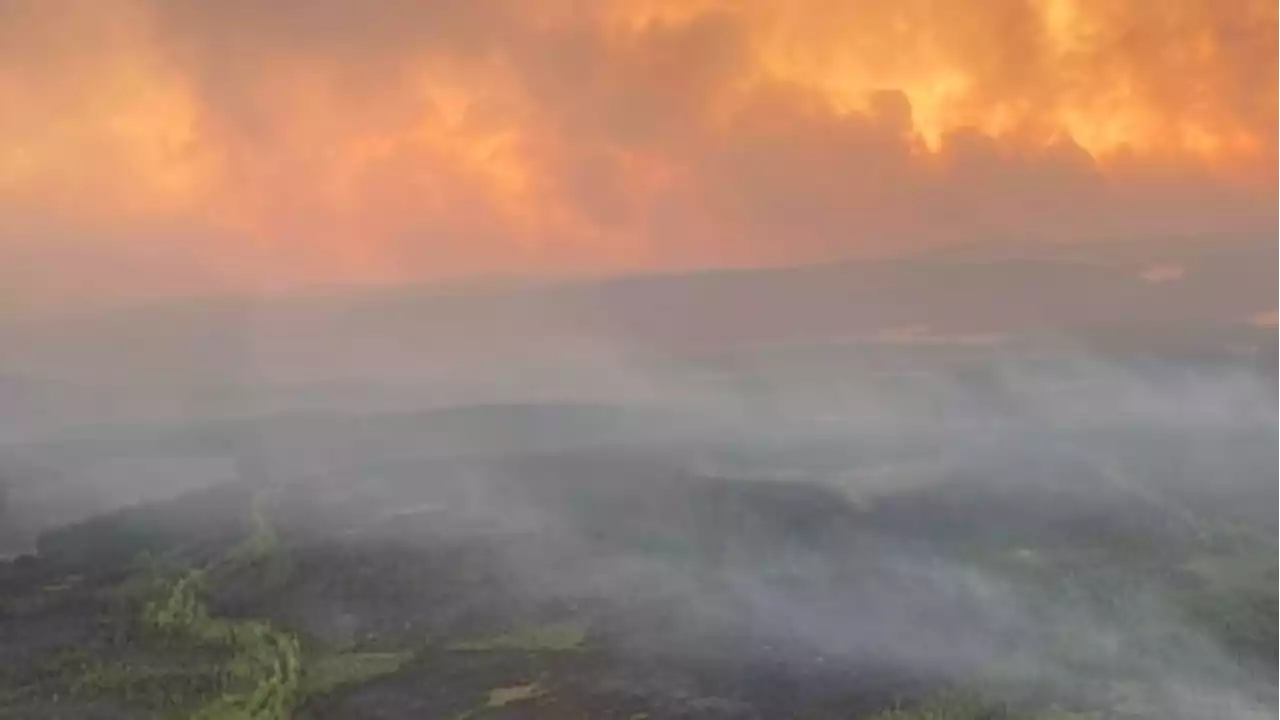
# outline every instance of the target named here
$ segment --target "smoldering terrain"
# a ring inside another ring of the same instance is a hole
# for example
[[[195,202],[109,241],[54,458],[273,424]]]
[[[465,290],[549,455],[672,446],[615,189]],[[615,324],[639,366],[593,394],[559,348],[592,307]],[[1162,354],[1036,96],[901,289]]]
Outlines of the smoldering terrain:
[[[1049,326],[895,326],[786,333],[786,312],[759,321],[772,332],[689,344],[677,340],[710,336],[633,314],[618,334],[525,295],[518,301],[448,299],[425,329],[387,312],[276,317],[247,307],[191,308],[59,337],[47,335],[8,356],[3,539],[12,557],[0,570],[0,717],[879,718],[1262,718],[1276,715],[1277,424],[1274,331],[1231,321],[1158,324],[1136,315],[1106,326],[1059,317]],[[477,302],[509,325],[483,327],[461,309]]]

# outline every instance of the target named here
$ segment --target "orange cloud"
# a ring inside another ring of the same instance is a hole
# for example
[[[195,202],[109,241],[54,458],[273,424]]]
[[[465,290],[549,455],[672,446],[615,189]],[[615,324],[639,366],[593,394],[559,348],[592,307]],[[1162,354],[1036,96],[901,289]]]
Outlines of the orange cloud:
[[[5,0],[0,11],[0,257],[9,259],[6,281],[83,291],[83,276],[172,272],[175,285],[397,278],[789,262],[895,252],[976,237],[1086,237],[1270,226],[1276,206],[1277,9],[1264,0],[903,0],[899,2],[720,0],[475,0],[465,3],[204,0]]]

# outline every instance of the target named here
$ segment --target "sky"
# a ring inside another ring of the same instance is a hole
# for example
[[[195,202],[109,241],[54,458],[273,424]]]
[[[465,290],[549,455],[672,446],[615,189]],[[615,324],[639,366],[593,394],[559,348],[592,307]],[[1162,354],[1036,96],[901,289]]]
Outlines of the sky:
[[[1269,0],[486,0],[435,2],[416,0],[0,0],[0,299],[7,303],[331,284],[567,275],[714,267],[763,266],[904,255],[935,246],[987,240],[1036,242],[1275,230],[1277,203],[1277,6]]]

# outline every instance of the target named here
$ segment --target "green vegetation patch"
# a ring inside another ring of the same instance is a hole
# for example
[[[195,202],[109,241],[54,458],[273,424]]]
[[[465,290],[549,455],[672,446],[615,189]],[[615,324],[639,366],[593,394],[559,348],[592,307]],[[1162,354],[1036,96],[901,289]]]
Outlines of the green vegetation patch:
[[[303,695],[323,694],[344,685],[357,684],[396,672],[414,656],[410,652],[351,652],[322,656],[309,661],[304,674],[303,687]]]
[[[485,706],[487,708],[498,708],[517,703],[533,700],[546,695],[547,691],[535,682],[527,684],[497,688],[490,691]]]
[[[219,697],[201,706],[192,716],[195,720],[281,720],[288,718],[301,696],[302,659],[299,641],[295,636],[261,620],[231,620],[211,617],[200,596],[206,577],[204,569],[194,569],[176,581],[165,598],[147,605],[145,617],[154,628],[173,637],[184,638],[200,645],[225,647],[231,651],[231,658],[222,671],[223,689]],[[266,518],[262,497],[254,497],[251,508],[252,535],[229,553],[221,563],[242,566],[264,563],[274,565],[279,543]]]
[[[485,703],[479,707],[456,716],[455,720],[470,720],[488,711],[503,708],[511,705],[538,700],[548,695],[548,691],[538,681],[530,683],[496,688],[489,691]]]
[[[450,644],[449,649],[457,651],[499,651],[562,652],[580,649],[586,641],[589,624],[582,620],[569,619],[486,638]]]
[[[190,569],[168,583],[132,582],[130,592],[150,586],[159,588],[143,606],[139,619],[148,656],[144,660],[88,663],[73,687],[81,697],[92,698],[108,695],[172,715],[199,720],[284,720],[303,697],[301,648],[297,637],[261,619],[231,619],[211,616],[203,598],[212,579],[243,568],[261,567],[272,568],[279,564],[278,540],[271,530],[259,498],[252,506],[252,534],[220,559],[206,566]]]

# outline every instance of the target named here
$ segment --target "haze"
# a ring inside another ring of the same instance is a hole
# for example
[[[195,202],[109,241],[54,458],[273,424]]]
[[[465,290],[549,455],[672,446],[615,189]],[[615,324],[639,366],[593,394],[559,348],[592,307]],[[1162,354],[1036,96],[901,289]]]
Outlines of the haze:
[[[1277,9],[1263,0],[546,0],[0,0],[0,716],[7,718],[368,718],[1032,720],[1261,720],[1277,714],[1277,176]]]

